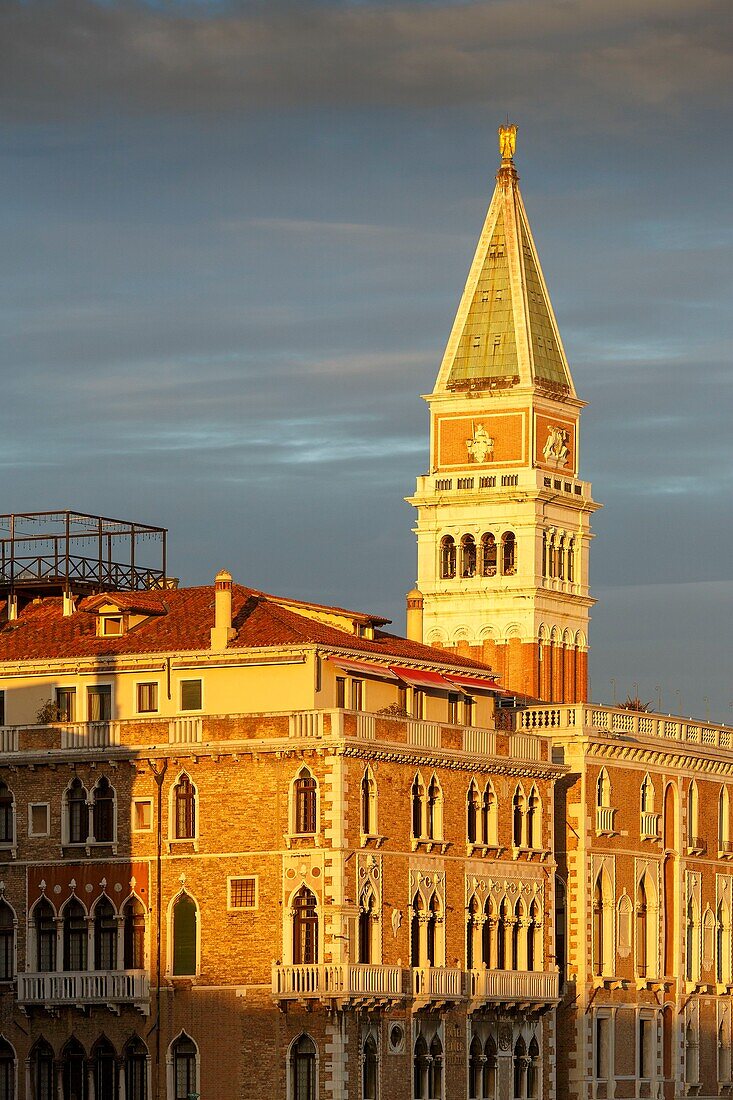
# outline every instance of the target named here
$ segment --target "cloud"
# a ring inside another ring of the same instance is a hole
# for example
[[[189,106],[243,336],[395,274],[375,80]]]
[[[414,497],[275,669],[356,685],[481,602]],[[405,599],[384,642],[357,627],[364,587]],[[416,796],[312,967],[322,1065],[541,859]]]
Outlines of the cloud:
[[[549,4],[544,0],[501,0],[481,3],[387,4],[270,3],[221,6],[172,4],[156,8],[135,0],[101,5],[90,0],[5,0],[0,11],[0,107],[7,116],[57,115],[58,111],[115,107],[132,111],[193,112],[245,111],[266,106],[294,107],[331,105],[432,107],[499,102],[518,112],[541,112],[557,121],[559,142],[574,117],[597,118],[600,110],[633,128],[632,108],[694,111],[716,107],[733,91],[730,0],[570,0]]]

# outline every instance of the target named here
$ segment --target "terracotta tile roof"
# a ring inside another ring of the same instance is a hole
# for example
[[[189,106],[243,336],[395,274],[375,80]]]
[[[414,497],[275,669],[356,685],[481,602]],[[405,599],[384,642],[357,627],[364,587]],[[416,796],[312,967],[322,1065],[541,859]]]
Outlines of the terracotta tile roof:
[[[95,614],[78,613],[63,617],[61,598],[51,597],[23,606],[17,621],[0,620],[0,662],[127,655],[205,650],[210,649],[210,630],[214,623],[215,588],[211,585],[150,593],[149,610],[155,602],[156,612],[122,636],[96,636]],[[374,630],[374,639],[362,638],[294,611],[295,601],[286,608],[264,593],[235,584],[232,588],[232,624],[237,632],[228,649],[244,649],[308,644],[353,651],[376,658],[409,660],[422,663],[476,669],[486,674],[492,670],[477,661],[431,647],[379,630]],[[138,601],[138,593],[108,593],[81,601],[80,607],[97,602],[121,602],[122,598]]]
[[[340,617],[349,618],[356,622],[367,624],[382,625],[391,623],[390,619],[373,614],[342,608],[335,605],[326,605],[288,597],[282,597],[268,593],[260,592],[259,594],[280,606],[300,608],[334,614]]]
[[[166,614],[167,608],[162,593],[148,592],[119,592],[112,594],[104,593],[83,599],[79,605],[79,609],[86,612],[95,612],[102,606],[111,604],[124,611],[134,612],[153,615]]]

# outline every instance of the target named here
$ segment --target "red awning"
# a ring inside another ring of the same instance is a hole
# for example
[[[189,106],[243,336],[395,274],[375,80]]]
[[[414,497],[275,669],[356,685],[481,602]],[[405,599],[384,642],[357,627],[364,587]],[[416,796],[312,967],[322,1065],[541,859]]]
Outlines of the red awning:
[[[453,684],[465,689],[471,690],[490,691],[503,691],[496,682],[484,680],[462,674],[446,673],[447,679]]]
[[[395,666],[391,666],[392,670],[400,680],[413,687],[425,689],[441,690],[448,692],[454,690],[454,685],[439,673],[431,671],[412,669]]]
[[[371,676],[377,678],[393,681],[398,678],[388,667],[365,663],[331,655],[328,659],[344,671],[353,674],[361,676]]]

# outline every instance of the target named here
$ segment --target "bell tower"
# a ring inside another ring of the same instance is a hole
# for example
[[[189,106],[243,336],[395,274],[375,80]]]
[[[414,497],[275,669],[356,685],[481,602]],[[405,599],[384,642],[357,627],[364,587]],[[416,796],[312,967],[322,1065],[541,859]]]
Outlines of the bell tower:
[[[413,602],[422,596],[422,616],[412,615],[412,634],[420,623],[423,642],[458,649],[495,667],[507,688],[549,701],[575,701],[587,699],[587,650],[591,600],[588,579],[591,515],[599,506],[592,499],[591,486],[579,477],[579,417],[585,403],[577,398],[521,196],[514,160],[517,127],[499,127],[500,164],[494,191],[433,392],[425,397],[430,409],[430,473],[418,477],[415,495],[408,499],[417,511],[417,590],[409,594]]]

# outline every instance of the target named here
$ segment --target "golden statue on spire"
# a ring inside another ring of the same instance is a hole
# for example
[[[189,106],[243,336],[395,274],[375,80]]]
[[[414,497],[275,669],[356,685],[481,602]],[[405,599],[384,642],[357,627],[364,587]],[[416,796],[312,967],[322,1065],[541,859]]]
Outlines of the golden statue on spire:
[[[503,160],[511,160],[514,155],[516,147],[516,142],[517,128],[516,124],[507,124],[498,126],[499,151]]]

